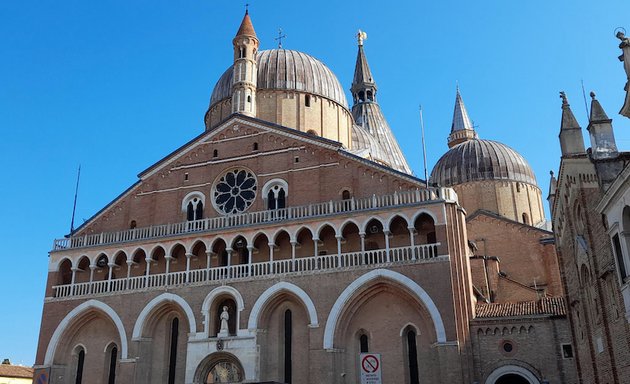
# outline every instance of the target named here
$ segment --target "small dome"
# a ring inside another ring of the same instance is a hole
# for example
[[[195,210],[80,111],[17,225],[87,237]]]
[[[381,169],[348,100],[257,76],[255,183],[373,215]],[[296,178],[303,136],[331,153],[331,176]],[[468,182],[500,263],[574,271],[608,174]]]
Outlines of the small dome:
[[[344,91],[339,81],[329,68],[320,61],[309,55],[298,51],[279,49],[258,51],[257,56],[258,71],[257,82],[257,90],[288,90],[302,92],[320,96],[331,100],[348,109],[348,106]],[[221,77],[215,86],[211,96],[210,107],[220,101],[233,96],[231,91],[233,72],[231,66]]]
[[[478,139],[472,139],[459,144],[453,147],[440,158],[433,169],[430,179],[430,183],[436,183],[442,186],[448,187],[468,182],[490,180],[506,180],[522,182],[537,186],[536,180],[533,171],[525,159],[513,149],[501,143],[495,141]]]

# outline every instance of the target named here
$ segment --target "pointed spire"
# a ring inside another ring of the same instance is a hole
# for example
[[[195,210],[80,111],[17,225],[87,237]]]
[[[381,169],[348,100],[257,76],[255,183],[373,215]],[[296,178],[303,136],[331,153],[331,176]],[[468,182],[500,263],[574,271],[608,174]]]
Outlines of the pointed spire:
[[[549,190],[547,200],[549,204],[550,213],[551,212],[553,212],[553,207],[555,202],[557,187],[557,180],[555,176],[553,171],[550,171],[550,179]]]
[[[372,75],[363,47],[363,43],[367,38],[367,34],[359,29],[357,35],[358,47],[358,51],[353,81],[351,89],[353,96],[354,103],[369,101],[371,102],[376,101],[375,98],[377,88]]]
[[[560,96],[562,100],[562,108],[561,127],[559,136],[561,148],[562,156],[580,154],[584,154],[585,152],[584,142],[581,129],[571,109],[565,92],[560,92]]]
[[[591,106],[588,129],[591,143],[591,155],[593,159],[608,159],[618,157],[618,150],[616,146],[612,124],[612,120],[607,115],[596,97],[595,93],[591,91],[590,95],[592,99]]]
[[[467,110],[463,101],[460,92],[458,84],[456,90],[456,97],[453,118],[452,122],[451,133],[461,130],[474,130],[473,126],[468,115]]]
[[[456,97],[451,130],[451,132],[448,138],[448,142],[449,148],[468,140],[478,138],[477,134],[475,131],[460,93],[458,84],[456,87]]]
[[[606,121],[610,120],[600,103],[596,98],[595,92],[591,91],[590,95],[592,99],[591,106],[589,121],[594,122]]]
[[[257,37],[250,17],[247,9],[246,11],[236,36],[241,36],[245,35],[248,36]]]

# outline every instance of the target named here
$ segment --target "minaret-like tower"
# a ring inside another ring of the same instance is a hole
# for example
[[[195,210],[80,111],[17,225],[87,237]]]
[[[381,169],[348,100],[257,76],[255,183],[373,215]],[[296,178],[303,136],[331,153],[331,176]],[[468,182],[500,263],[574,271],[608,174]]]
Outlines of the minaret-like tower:
[[[567,156],[580,154],[584,154],[585,152],[584,142],[581,129],[571,109],[566,96],[565,92],[560,92],[560,96],[562,99],[562,109],[561,128],[559,136],[562,156]]]
[[[233,41],[234,53],[234,57],[232,91],[232,112],[254,117],[256,116],[257,63],[256,56],[259,46],[259,42],[249,15],[247,10],[238,31]]]
[[[382,154],[381,158],[373,159],[390,167],[402,172],[410,174],[411,170],[376,100],[376,95],[377,87],[374,80],[363,49],[363,41],[368,37],[365,32],[359,31],[357,35],[358,45],[358,53],[355,67],[355,71],[351,90],[353,97],[353,105],[351,110],[354,120],[358,126],[372,136],[381,147],[383,151],[374,151]],[[352,136],[357,136],[355,132]]]
[[[615,140],[612,125],[612,119],[609,118],[598,101],[594,92],[591,92],[590,95],[592,99],[589,120],[588,130],[590,135],[591,145],[591,156],[595,159],[608,159],[618,157],[618,151]]]
[[[448,138],[448,147],[451,148],[461,143],[469,140],[479,138],[471,122],[459,90],[457,85],[456,92],[456,96],[451,132]]]

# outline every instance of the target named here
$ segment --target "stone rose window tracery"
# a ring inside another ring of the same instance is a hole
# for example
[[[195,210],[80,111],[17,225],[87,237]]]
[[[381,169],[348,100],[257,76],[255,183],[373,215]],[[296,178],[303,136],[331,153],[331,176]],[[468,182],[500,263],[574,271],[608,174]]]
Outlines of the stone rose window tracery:
[[[218,212],[227,215],[240,213],[246,211],[254,201],[256,196],[257,184],[255,175],[250,171],[243,169],[232,169],[217,180],[213,188],[213,205]]]

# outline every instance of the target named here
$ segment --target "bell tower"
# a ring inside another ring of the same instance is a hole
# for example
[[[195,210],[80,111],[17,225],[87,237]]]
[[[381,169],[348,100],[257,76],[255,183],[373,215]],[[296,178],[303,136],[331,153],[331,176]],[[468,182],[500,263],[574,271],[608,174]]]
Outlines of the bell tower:
[[[254,117],[256,116],[257,63],[256,56],[259,46],[259,42],[249,15],[247,10],[241,24],[239,29],[233,40],[234,56],[232,91],[232,112]]]

